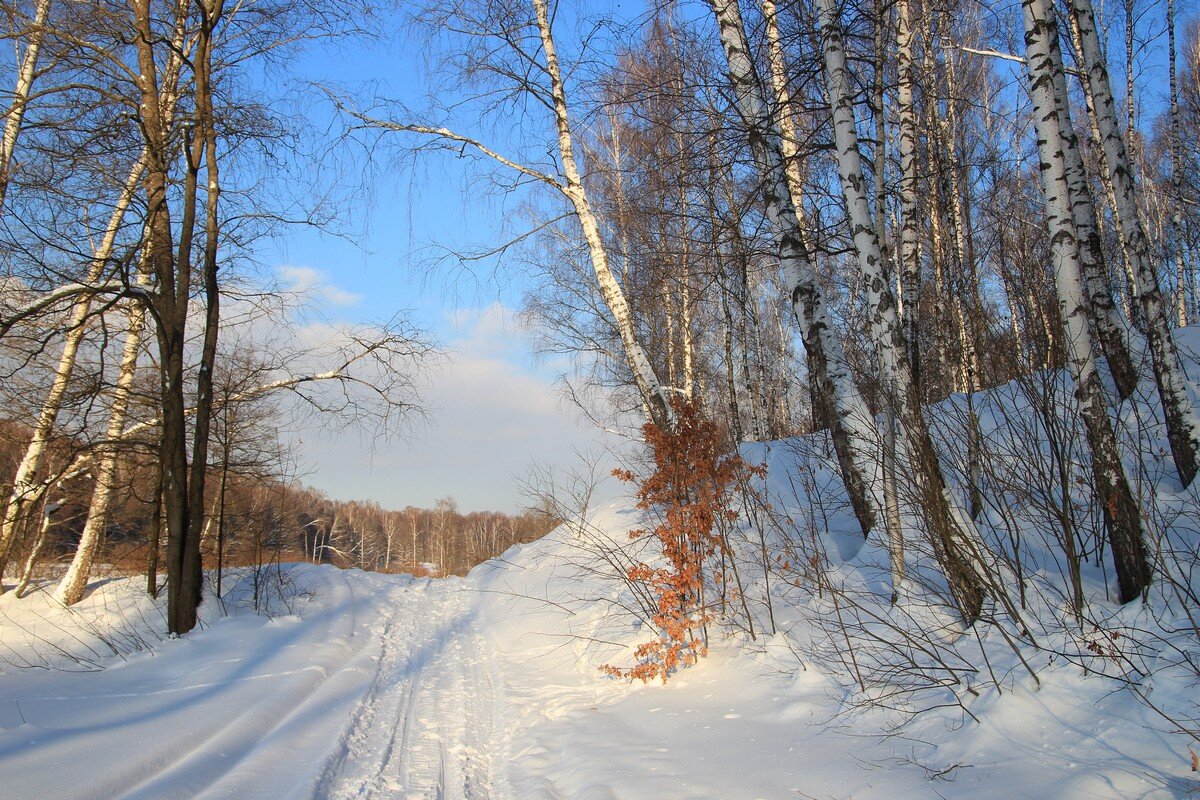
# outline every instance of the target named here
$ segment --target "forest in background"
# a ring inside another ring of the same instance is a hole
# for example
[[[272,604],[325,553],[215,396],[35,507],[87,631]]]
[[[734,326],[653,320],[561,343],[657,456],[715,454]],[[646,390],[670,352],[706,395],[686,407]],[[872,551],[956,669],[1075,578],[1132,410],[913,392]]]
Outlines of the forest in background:
[[[376,501],[336,501],[298,481],[285,483],[280,472],[247,463],[219,459],[213,464],[214,490],[207,506],[201,547],[212,590],[219,593],[222,569],[249,566],[261,568],[289,561],[333,564],[340,567],[435,576],[462,575],[480,562],[498,556],[513,545],[538,539],[560,522],[540,509],[511,515],[500,512],[461,512],[453,496],[440,499],[434,508],[383,509]],[[163,557],[161,536],[157,555],[152,556],[150,543],[155,540],[152,503],[154,469],[148,454],[120,460],[121,490],[112,500],[104,536],[97,549],[95,573],[100,576],[143,574]],[[37,551],[24,553],[18,594],[49,579],[59,577],[78,545],[89,511],[86,481],[66,481],[54,487],[42,512],[47,535],[36,543]],[[0,437],[0,465],[14,471],[28,436],[27,430],[5,426]],[[154,594],[162,588],[157,574],[147,585]]]

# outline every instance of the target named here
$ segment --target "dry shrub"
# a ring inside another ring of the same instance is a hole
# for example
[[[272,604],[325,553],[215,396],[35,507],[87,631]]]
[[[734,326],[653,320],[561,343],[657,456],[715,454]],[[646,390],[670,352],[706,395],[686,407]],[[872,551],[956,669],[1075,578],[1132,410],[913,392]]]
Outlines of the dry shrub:
[[[630,539],[653,536],[661,550],[662,560],[655,565],[640,562],[627,569],[628,581],[646,586],[657,602],[652,621],[658,629],[658,636],[635,650],[636,665],[626,668],[609,665],[601,667],[606,674],[648,682],[659,677],[664,683],[675,670],[693,664],[707,653],[707,624],[713,617],[704,597],[706,561],[721,553],[729,555],[717,524],[737,520],[738,512],[730,507],[733,495],[753,476],[764,476],[767,467],[747,465],[738,454],[726,452],[717,425],[705,417],[696,401],[673,401],[678,420],[675,430],[664,430],[651,423],[643,427],[645,440],[653,452],[655,472],[641,479],[631,471],[615,469],[614,474],[624,481],[638,483],[638,509],[661,513],[661,522],[651,530],[632,530]]]

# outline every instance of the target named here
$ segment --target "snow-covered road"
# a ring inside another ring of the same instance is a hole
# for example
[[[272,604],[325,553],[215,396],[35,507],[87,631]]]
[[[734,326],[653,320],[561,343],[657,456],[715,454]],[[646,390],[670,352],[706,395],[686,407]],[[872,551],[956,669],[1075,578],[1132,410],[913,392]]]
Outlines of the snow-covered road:
[[[447,800],[508,800],[502,727],[496,725],[498,709],[496,665],[488,639],[479,631],[478,608],[461,580],[434,581],[319,570],[307,613],[268,621],[254,615],[225,620],[188,639],[161,642],[153,655],[146,653],[96,672],[35,671],[3,676],[0,686],[0,781],[5,798],[45,797],[48,784],[58,798],[302,798],[443,798]]]
[[[465,579],[430,580],[296,564],[284,571],[293,611],[271,619],[244,611],[226,617],[214,601],[205,602],[206,626],[179,640],[146,635],[163,627],[159,610],[132,580],[100,584],[74,612],[53,608],[47,597],[0,598],[0,796],[6,800],[171,800],[189,798],[244,800],[383,800],[781,800],[785,798],[1080,798],[1177,797],[1200,791],[1168,733],[1123,723],[1147,712],[1067,666],[1043,667],[1041,688],[1020,683],[975,705],[980,723],[968,723],[952,711],[930,713],[900,736],[888,732],[889,717],[875,711],[849,714],[841,682],[796,660],[780,635],[741,649],[730,642],[662,687],[602,678],[599,666],[628,659],[631,646],[647,636],[622,609],[603,601],[613,586],[579,571],[570,536],[562,530],[477,569]],[[22,659],[87,672],[13,668]],[[626,517],[613,511],[603,523],[621,536]],[[245,596],[249,577],[231,592]]]
[[[478,628],[478,611],[459,582],[425,581],[393,594],[387,616],[374,631],[382,643],[372,683],[350,714],[352,722],[335,757],[328,762],[314,795],[319,798],[444,798],[448,800],[506,800],[512,796],[505,779],[503,741],[497,731],[495,661],[490,645]]]

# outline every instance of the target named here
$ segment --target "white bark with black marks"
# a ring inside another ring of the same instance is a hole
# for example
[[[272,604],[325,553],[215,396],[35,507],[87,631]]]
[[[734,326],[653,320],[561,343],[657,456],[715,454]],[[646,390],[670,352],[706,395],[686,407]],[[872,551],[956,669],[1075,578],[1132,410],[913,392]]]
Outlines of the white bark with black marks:
[[[1111,182],[1115,198],[1114,217],[1129,251],[1135,291],[1146,325],[1152,363],[1174,462],[1183,486],[1190,485],[1197,473],[1200,450],[1200,423],[1185,384],[1186,377],[1170,330],[1169,310],[1162,297],[1150,252],[1150,245],[1138,209],[1132,163],[1117,121],[1117,110],[1099,40],[1091,0],[1070,0],[1070,9],[1080,40],[1084,79],[1094,100],[1096,120],[1101,139],[1100,148],[1102,166]]]
[[[51,385],[40,411],[38,421],[17,469],[12,488],[6,498],[3,512],[0,516],[0,576],[4,571],[20,525],[29,507],[37,502],[44,488],[36,479],[59,416],[75,367],[79,349],[86,334],[88,318],[92,311],[93,295],[88,291],[75,296],[62,348]],[[89,285],[100,281],[111,257],[115,241],[144,169],[144,161],[140,159],[131,169],[111,215],[103,236],[93,254],[87,277]]]
[[[737,0],[710,0],[726,59],[727,75],[734,93],[736,107],[749,134],[751,149],[759,172],[766,215],[772,226],[792,308],[808,353],[810,379],[818,383],[818,397],[827,398],[833,408],[824,410],[829,418],[843,479],[864,536],[873,528],[881,506],[875,462],[867,456],[876,448],[879,437],[875,423],[858,391],[836,333],[810,257],[787,178],[782,137],[766,103],[766,93],[753,63]]]
[[[1033,104],[1041,181],[1046,203],[1046,222],[1050,238],[1055,282],[1068,356],[1068,366],[1076,386],[1076,397],[1092,454],[1091,463],[1095,488],[1102,508],[1116,568],[1121,603],[1137,598],[1151,580],[1138,507],[1134,499],[1121,461],[1095,362],[1079,251],[1081,246],[1071,206],[1067,150],[1079,146],[1070,130],[1062,128],[1054,72],[1062,69],[1057,27],[1045,0],[1023,0],[1027,70]]]
[[[38,72],[39,55],[43,44],[52,0],[37,0],[33,18],[27,37],[25,49],[21,59],[7,112],[3,135],[0,139],[0,207],[2,207],[11,181],[14,158],[17,143],[23,124],[34,82]]]
[[[912,475],[926,519],[934,552],[946,577],[957,608],[966,626],[974,623],[980,613],[988,579],[982,563],[983,554],[979,536],[962,514],[955,514],[947,496],[945,482],[929,430],[921,414],[920,397],[914,382],[894,297],[886,275],[876,228],[872,219],[854,115],[851,77],[846,57],[836,0],[818,0],[817,7],[826,88],[833,119],[835,155],[865,298],[871,336],[879,353],[883,385],[895,387],[896,412],[914,465]]]
[[[128,326],[120,369],[114,392],[104,441],[100,446],[96,457],[95,478],[88,515],[71,563],[55,591],[54,598],[64,605],[73,605],[83,598],[92,565],[104,535],[115,484],[118,456],[137,368],[145,322],[145,309],[141,300],[132,300],[128,314]]]

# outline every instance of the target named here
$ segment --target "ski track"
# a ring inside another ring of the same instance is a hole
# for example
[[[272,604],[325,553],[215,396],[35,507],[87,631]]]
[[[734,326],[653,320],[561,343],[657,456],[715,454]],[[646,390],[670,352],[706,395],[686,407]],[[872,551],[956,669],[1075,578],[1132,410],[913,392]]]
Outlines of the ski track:
[[[455,578],[434,580],[370,581],[368,595],[345,580],[304,625],[287,623],[268,629],[273,646],[254,659],[173,660],[169,654],[157,672],[146,662],[128,668],[147,670],[149,684],[143,692],[113,691],[97,673],[98,690],[69,693],[45,692],[29,698],[27,705],[98,701],[110,703],[116,720],[125,720],[124,701],[154,701],[127,734],[136,754],[109,761],[96,758],[96,773],[88,783],[43,795],[30,786],[0,793],[15,799],[52,796],[85,800],[114,796],[127,800],[270,798],[277,800],[515,800],[507,778],[510,714],[504,709],[495,650],[478,622],[479,598],[471,582]],[[53,770],[73,746],[87,753],[105,740],[106,721],[0,731],[0,769],[29,758],[30,769]],[[198,702],[227,704],[229,714],[204,717],[199,727],[189,727]],[[298,668],[295,655],[294,647],[312,648],[311,662]],[[333,709],[344,716],[340,723],[329,715]]]
[[[368,800],[388,798],[403,800],[513,800],[503,769],[508,741],[496,727],[497,685],[491,647],[477,627],[470,589],[458,580],[426,581],[393,593],[390,612],[375,633],[382,639],[375,678],[356,706],[338,752],[331,757],[317,785],[315,797],[324,800]]]

